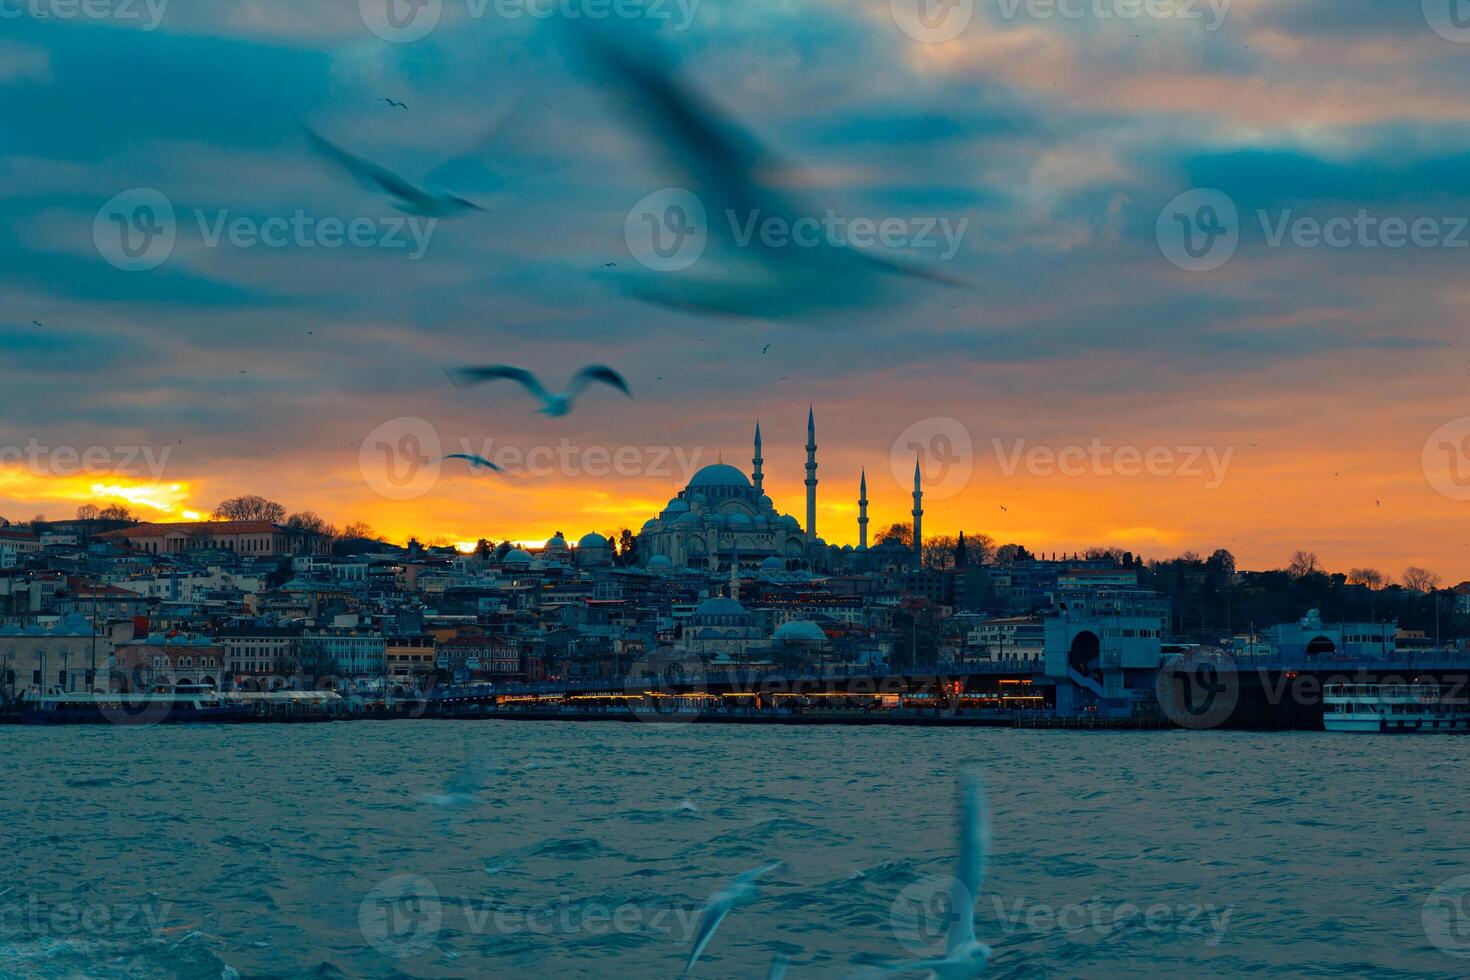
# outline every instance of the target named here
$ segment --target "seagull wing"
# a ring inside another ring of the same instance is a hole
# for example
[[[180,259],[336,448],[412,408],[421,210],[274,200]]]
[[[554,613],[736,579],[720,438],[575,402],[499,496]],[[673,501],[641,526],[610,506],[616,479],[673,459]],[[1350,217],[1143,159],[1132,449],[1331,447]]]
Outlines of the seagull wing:
[[[535,376],[527,370],[506,365],[488,365],[463,367],[445,370],[450,379],[456,386],[466,387],[498,380],[511,380],[520,384],[535,398],[546,401],[550,395]]]
[[[982,782],[977,774],[969,773],[962,777],[959,793],[958,862],[950,893],[950,920],[946,937],[946,952],[952,953],[974,941],[974,905],[983,882],[985,864],[989,848],[989,822]]]
[[[665,52],[659,48],[638,49],[607,31],[567,22],[568,30],[579,53],[606,86],[622,99],[626,111],[640,128],[648,145],[661,152],[696,185],[693,190],[709,197],[705,202],[711,214],[732,210],[742,215],[771,209],[770,195],[755,186],[757,175],[780,169],[767,151],[752,137],[695,91],[677,81]]]
[[[753,887],[758,879],[782,867],[782,862],[776,862],[771,864],[744,872],[736,877],[735,882],[738,886]]]
[[[444,457],[445,460],[455,459],[469,462],[472,466],[488,468],[496,472],[502,472],[502,467],[487,459],[481,456],[473,454],[451,454]]]
[[[698,928],[684,973],[688,975],[731,909],[733,903],[729,892],[721,891],[711,898],[702,911]]]
[[[361,186],[373,190],[385,191],[415,208],[422,208],[432,203],[434,198],[389,169],[350,153],[326,139],[309,127],[303,127],[312,146],[319,156],[337,166]]]
[[[633,397],[630,388],[621,374],[607,366],[594,364],[583,368],[570,380],[566,396],[569,400],[575,398],[591,384],[595,382],[604,383],[617,389],[629,397]]]

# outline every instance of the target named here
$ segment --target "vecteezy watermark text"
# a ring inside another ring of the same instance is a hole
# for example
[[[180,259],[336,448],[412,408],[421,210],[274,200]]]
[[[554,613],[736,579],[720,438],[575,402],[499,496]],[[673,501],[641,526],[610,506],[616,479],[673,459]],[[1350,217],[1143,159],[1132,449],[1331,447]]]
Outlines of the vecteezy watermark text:
[[[1269,249],[1396,250],[1470,250],[1470,215],[1438,214],[1378,214],[1364,207],[1346,214],[1310,215],[1288,208],[1276,210],[1257,209],[1252,216],[1260,232],[1260,241]],[[1251,222],[1244,219],[1234,200],[1222,191],[1208,188],[1188,191],[1172,199],[1162,210],[1156,225],[1156,238],[1162,254],[1176,267],[1193,272],[1208,272],[1222,268],[1234,257]]]
[[[210,211],[196,208],[191,211],[201,244],[206,248],[266,249],[377,249],[405,252],[410,261],[421,259],[428,250],[439,219],[408,215],[338,217],[313,215],[299,208],[288,215],[252,216],[235,214],[228,209]],[[179,235],[179,217],[170,198],[154,188],[132,188],[113,197],[100,208],[93,221],[93,239],[100,256],[123,271],[148,271],[159,267],[173,255]]]
[[[405,874],[388,877],[373,888],[359,905],[359,927],[368,944],[383,955],[403,960],[424,954],[435,945],[447,919],[454,918],[455,931],[478,936],[541,935],[593,936],[643,934],[671,935],[681,943],[688,941],[694,934],[701,915],[700,908],[649,904],[567,900],[534,906],[512,906],[491,900],[462,897],[452,903],[442,897],[433,882],[420,875]]]
[[[684,188],[666,188],[645,196],[630,209],[625,221],[625,240],[630,253],[644,266],[658,272],[676,272],[694,265],[703,255],[713,234],[739,249],[881,248],[936,253],[940,261],[949,261],[958,254],[971,221],[969,217],[954,219],[946,216],[866,217],[849,218],[830,208],[822,215],[791,216],[767,213],[759,209],[742,212],[727,208],[714,226],[702,198]]]
[[[700,467],[706,451],[702,447],[578,445],[567,439],[523,448],[491,438],[446,440],[432,423],[417,417],[399,417],[377,426],[362,442],[359,449],[359,470],[366,484],[378,494],[390,500],[415,500],[431,492],[450,466],[462,467],[466,474],[502,478],[594,477],[651,477],[676,479],[685,484]]]
[[[38,20],[73,21],[77,20],[108,21],[139,24],[144,31],[154,31],[160,26],[170,0],[0,0],[0,20],[13,20],[28,17]]]
[[[1024,469],[1028,475],[1045,478],[1056,476],[1075,478],[1086,476],[1136,478],[1141,476],[1199,478],[1205,479],[1205,489],[1216,489],[1223,484],[1234,454],[1234,447],[1227,447],[1222,451],[1213,446],[1113,446],[1098,438],[1091,439],[1086,445],[1071,445],[1059,449],[1037,445],[1028,447],[1025,438],[1013,440],[1009,446],[997,438],[992,438],[992,444],[1002,474],[1009,477]]]
[[[47,446],[32,436],[24,446],[0,446],[0,468],[20,462],[32,476],[61,477],[80,475],[98,476],[111,475],[136,475],[140,462],[144,472],[154,480],[161,479],[173,447],[127,446],[103,447]]]
[[[474,22],[490,17],[512,21],[524,19],[543,20],[558,18],[570,21],[646,20],[669,25],[675,31],[686,31],[692,23],[702,0],[462,0],[465,15]],[[377,37],[393,43],[410,43],[424,38],[434,31],[444,17],[446,0],[359,0],[359,12],[364,25]]]

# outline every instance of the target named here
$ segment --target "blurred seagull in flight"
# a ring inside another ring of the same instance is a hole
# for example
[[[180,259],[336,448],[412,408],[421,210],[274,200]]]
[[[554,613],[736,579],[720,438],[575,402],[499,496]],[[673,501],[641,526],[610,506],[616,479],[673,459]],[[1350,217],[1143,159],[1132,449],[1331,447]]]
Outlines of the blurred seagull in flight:
[[[944,957],[891,964],[884,969],[894,975],[927,970],[936,980],[969,980],[984,971],[993,952],[990,947],[976,940],[974,925],[974,906],[982,885],[989,846],[989,823],[983,787],[977,774],[969,773],[962,776],[959,793],[959,846],[955,873],[950,882]]]
[[[432,192],[411,183],[397,173],[370,161],[352,154],[326,139],[309,127],[304,127],[310,144],[319,156],[339,168],[360,185],[370,190],[386,192],[396,199],[394,206],[403,213],[426,218],[452,218],[473,211],[485,211],[483,207],[457,195],[446,192]]]
[[[713,894],[704,906],[690,956],[684,971],[685,976],[689,974],[713,936],[728,914],[735,909],[751,904],[759,898],[758,879],[782,866],[777,862],[739,874],[727,887]]]
[[[505,473],[504,469],[492,461],[475,454],[458,453],[445,456],[443,460],[463,460],[469,462],[471,470],[488,469],[498,473]]]
[[[632,398],[632,393],[625,379],[619,373],[607,366],[594,364],[582,368],[571,380],[566,391],[560,394],[548,392],[536,376],[527,370],[505,365],[454,368],[446,372],[456,386],[465,387],[498,380],[512,380],[523,386],[532,397],[541,401],[543,406],[537,412],[558,418],[570,414],[575,400],[592,383],[604,383]]]
[[[827,239],[801,243],[801,247],[774,248],[758,231],[772,220],[797,231],[810,223],[821,225],[823,209],[787,197],[764,183],[792,171],[739,125],[677,78],[663,50],[641,45],[637,51],[613,30],[566,22],[573,47],[602,90],[611,91],[642,138],[680,178],[687,193],[670,199],[639,216],[660,258],[671,243],[694,254],[690,242],[704,241],[703,251],[686,266],[672,271],[635,270],[615,276],[624,293],[640,300],[699,313],[784,318],[865,305],[879,297],[883,277],[904,277],[958,285],[957,281]]]
[[[379,100],[384,102],[391,107],[394,107],[407,110],[406,104],[400,101],[396,101],[390,98],[385,97]]]

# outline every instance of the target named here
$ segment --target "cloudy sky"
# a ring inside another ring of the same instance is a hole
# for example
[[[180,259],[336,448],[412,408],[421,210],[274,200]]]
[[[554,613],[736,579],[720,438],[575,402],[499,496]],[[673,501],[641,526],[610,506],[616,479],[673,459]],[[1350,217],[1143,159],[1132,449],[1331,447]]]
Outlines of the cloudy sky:
[[[821,467],[819,532],[838,543],[856,542],[856,481],[866,466],[875,527],[908,518],[906,475],[917,449],[927,455],[926,530],[983,532],[1045,552],[1118,545],[1156,558],[1226,546],[1245,568],[1280,567],[1302,546],[1333,567],[1426,565],[1453,582],[1470,577],[1470,348],[1463,329],[1470,297],[1470,37],[1440,5],[1349,0],[1061,0],[983,0],[916,12],[913,0],[665,0],[627,29],[657,33],[678,74],[782,162],[769,180],[809,210],[901,228],[876,250],[954,282],[891,277],[883,294],[848,303],[848,283],[823,283],[832,305],[800,317],[715,316],[636,301],[619,282],[642,265],[630,210],[682,178],[568,50],[565,30],[509,0],[434,0],[390,22],[380,0],[93,0],[0,1],[0,515],[65,517],[84,501],[131,501],[141,515],[174,520],[248,491],[400,538],[526,540],[642,526],[699,465],[722,458],[747,468],[756,417],[765,431],[767,487],[780,509],[800,515],[806,410],[815,406]],[[527,366],[558,386],[584,363],[605,362],[626,373],[636,400],[596,387],[569,418],[547,418],[513,384],[455,390],[444,367],[498,361]],[[464,217],[406,225],[388,195],[347,180],[311,152],[303,123],[354,154],[485,207]],[[477,475],[436,455],[469,449],[508,464],[513,476]],[[937,228],[964,229],[952,256]]]

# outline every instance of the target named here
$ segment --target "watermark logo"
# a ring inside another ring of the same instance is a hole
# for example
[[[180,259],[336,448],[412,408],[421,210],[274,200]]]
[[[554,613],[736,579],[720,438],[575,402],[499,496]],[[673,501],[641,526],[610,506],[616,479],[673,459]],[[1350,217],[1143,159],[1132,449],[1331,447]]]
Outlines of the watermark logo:
[[[962,35],[972,22],[975,12],[975,0],[890,0],[891,14],[897,26],[912,39],[924,43],[937,44],[949,42]]]
[[[359,470],[365,482],[374,492],[388,500],[403,501],[418,499],[429,493],[437,483],[441,471],[443,454],[439,434],[431,423],[419,417],[399,417],[381,424],[365,437],[359,448]]]
[[[1470,874],[1456,877],[1440,885],[1428,896],[1423,907],[1421,919],[1425,935],[1441,951],[1451,956],[1470,959]]]
[[[172,254],[177,240],[177,222],[173,205],[167,196],[154,188],[132,188],[113,197],[98,211],[93,224],[93,241],[100,255],[113,266],[124,271],[147,271],[160,267]]]
[[[690,190],[679,188],[666,188],[645,196],[628,213],[624,228],[625,240],[630,253],[641,264],[656,272],[676,272],[689,268],[701,258],[708,244],[709,227],[707,211],[701,199]]]
[[[362,935],[373,948],[384,955],[404,960],[429,951],[437,939],[443,922],[443,912],[439,894],[432,882],[422,876],[406,874],[388,877],[372,889],[359,905],[359,927]]]
[[[410,43],[424,38],[438,25],[443,13],[443,0],[359,0],[359,12],[365,26],[379,38],[392,43]]]
[[[1165,716],[1179,727],[1194,730],[1214,729],[1229,720],[1240,698],[1239,677],[1233,657],[1221,650],[1195,650],[1168,661],[1159,668],[1156,684],[1157,700]]]
[[[922,486],[926,500],[937,501],[954,498],[968,486],[974,471],[974,444],[968,428],[959,420],[947,417],[930,417],[911,424],[895,439],[890,452],[890,464],[892,475],[899,486],[907,490],[912,488],[916,460],[921,465],[923,480]]]
[[[1223,192],[1215,189],[1195,189],[1173,198],[1162,210],[1156,224],[1156,239],[1161,252],[1170,263],[1183,270],[1193,272],[1209,272],[1221,268],[1233,258],[1240,242],[1240,222],[1238,209],[1232,199]]]
[[[684,649],[660,649],[649,653],[634,662],[625,680],[625,687],[632,713],[639,721],[686,723],[695,721],[703,712],[705,699],[708,689],[706,661],[702,656]]]
[[[1422,0],[1423,15],[1430,28],[1438,35],[1450,41],[1458,43],[1470,43],[1470,0]]]
[[[1423,471],[1428,482],[1437,492],[1449,499],[1460,501],[1470,500],[1470,417],[1461,417],[1448,422],[1437,429],[1425,443],[1421,459]]]
[[[13,20],[28,16],[37,20],[75,21],[80,20],[140,23],[142,31],[151,32],[161,25],[169,0],[0,0],[0,20]]]
[[[956,909],[955,896],[965,894],[964,885],[952,876],[935,875],[921,879],[905,887],[890,905],[890,927],[896,939],[908,952],[921,957],[943,952],[951,923],[957,915],[973,915],[973,901],[967,903],[970,907]]]

